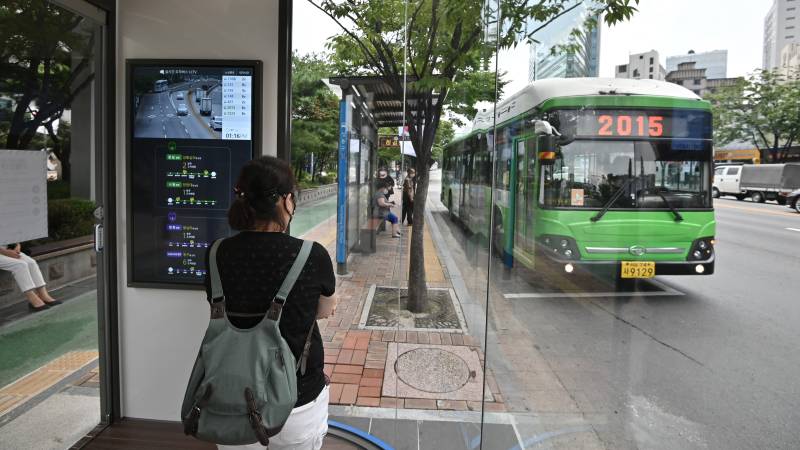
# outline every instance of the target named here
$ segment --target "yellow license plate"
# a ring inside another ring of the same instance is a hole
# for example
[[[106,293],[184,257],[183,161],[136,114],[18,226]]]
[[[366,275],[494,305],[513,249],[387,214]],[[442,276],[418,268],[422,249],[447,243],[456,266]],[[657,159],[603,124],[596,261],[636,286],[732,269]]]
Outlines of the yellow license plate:
[[[655,262],[649,261],[622,261],[621,272],[621,278],[653,278],[655,275]]]

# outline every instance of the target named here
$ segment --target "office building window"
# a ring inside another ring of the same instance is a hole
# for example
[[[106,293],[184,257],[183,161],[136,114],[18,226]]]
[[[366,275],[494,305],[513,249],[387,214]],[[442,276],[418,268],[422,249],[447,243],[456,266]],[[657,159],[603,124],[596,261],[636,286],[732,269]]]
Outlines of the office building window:
[[[642,60],[643,59],[643,55],[639,55],[639,59]]]
[[[787,34],[786,39],[794,39],[794,36],[792,35],[788,35]]]
[[[653,68],[652,65],[649,69],[649,72],[652,73],[653,72]]]
[[[694,79],[693,82],[694,80],[694,85],[701,85],[702,81],[701,79]]]
[[[627,65],[622,65],[618,66],[618,73],[623,73],[627,72]]]
[[[653,79],[653,75],[649,75],[649,79]]]
[[[650,64],[652,65],[654,62],[654,58],[652,57],[650,57]]]

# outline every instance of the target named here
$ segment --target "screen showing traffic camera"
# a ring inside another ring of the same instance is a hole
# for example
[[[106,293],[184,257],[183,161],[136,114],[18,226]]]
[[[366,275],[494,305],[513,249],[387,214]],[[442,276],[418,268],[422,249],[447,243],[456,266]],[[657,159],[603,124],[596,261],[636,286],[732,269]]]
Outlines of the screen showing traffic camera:
[[[258,61],[151,61],[131,60],[128,65],[129,145],[128,150],[129,182],[129,285],[147,287],[200,286],[206,273],[205,254],[212,241],[232,234],[227,222],[227,211],[233,199],[233,184],[243,165],[253,158],[256,126],[260,100],[256,98],[260,65]]]

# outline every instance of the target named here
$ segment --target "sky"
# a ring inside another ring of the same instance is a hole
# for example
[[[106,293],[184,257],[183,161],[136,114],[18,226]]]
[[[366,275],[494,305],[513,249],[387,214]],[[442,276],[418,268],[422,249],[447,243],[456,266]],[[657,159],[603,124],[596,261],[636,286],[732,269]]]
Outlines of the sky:
[[[662,65],[666,66],[666,56],[685,54],[690,50],[698,52],[722,49],[728,49],[728,77],[743,76],[759,67],[761,63],[764,18],[774,0],[641,0],[638,11],[630,21],[610,27],[603,25],[601,32],[600,76],[614,77],[614,66],[627,63],[629,54],[639,53],[653,49],[659,52]],[[324,51],[324,44],[327,37],[340,31],[336,24],[304,0],[296,0],[294,4],[294,25],[293,46],[301,54]],[[519,46],[515,49],[503,51],[500,55],[498,63],[500,71],[508,72],[507,79],[511,81],[506,90],[507,95],[516,92],[527,84],[528,74],[528,50],[526,46]]]

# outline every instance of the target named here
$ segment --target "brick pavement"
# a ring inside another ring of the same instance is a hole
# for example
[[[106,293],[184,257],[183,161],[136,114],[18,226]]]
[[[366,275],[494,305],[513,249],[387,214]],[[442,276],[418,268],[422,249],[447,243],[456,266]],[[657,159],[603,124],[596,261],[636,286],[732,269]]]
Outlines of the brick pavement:
[[[371,285],[402,287],[407,286],[408,263],[408,250],[411,228],[405,226],[402,240],[392,239],[388,232],[377,236],[377,252],[373,254],[354,253],[347,265],[353,276],[338,278],[337,285],[338,305],[335,316],[319,322],[325,349],[325,371],[331,379],[331,403],[341,405],[434,410],[477,411],[482,410],[497,412],[506,411],[502,396],[491,372],[486,374],[487,397],[494,401],[475,401],[453,400],[444,392],[436,398],[420,398],[388,397],[382,395],[385,371],[394,370],[393,366],[387,367],[388,343],[400,343],[470,347],[478,352],[482,366],[484,357],[479,342],[467,334],[426,331],[404,330],[380,331],[359,329],[358,325]],[[424,244],[429,287],[452,287],[445,268],[442,264],[431,236],[430,229],[426,229]],[[318,240],[327,246],[333,258],[335,244],[331,229],[336,222],[330,221],[307,233],[304,238]]]

